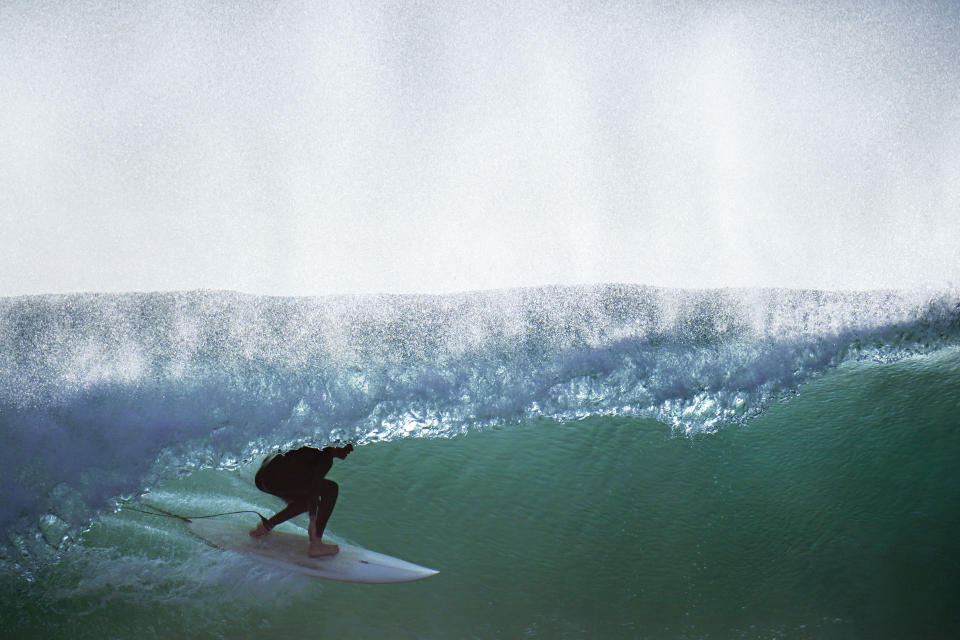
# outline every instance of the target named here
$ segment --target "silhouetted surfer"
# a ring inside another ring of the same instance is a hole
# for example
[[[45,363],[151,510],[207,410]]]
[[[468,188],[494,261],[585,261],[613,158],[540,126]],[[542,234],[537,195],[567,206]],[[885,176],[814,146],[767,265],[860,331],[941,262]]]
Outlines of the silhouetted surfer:
[[[305,512],[309,512],[310,520],[308,529],[309,541],[308,555],[313,557],[336,554],[340,548],[336,545],[322,543],[322,535],[338,497],[338,485],[325,477],[332,465],[334,456],[343,460],[354,449],[351,444],[341,447],[325,447],[321,451],[308,446],[284,453],[269,455],[263,462],[255,477],[255,483],[258,489],[279,497],[287,502],[287,507],[250,531],[250,536],[258,538],[268,534],[277,525]]]

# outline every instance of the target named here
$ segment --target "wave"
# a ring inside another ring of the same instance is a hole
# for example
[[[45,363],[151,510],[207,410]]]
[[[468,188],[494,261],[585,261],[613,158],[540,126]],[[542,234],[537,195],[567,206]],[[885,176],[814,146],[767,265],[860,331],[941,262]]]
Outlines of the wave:
[[[350,438],[361,443],[413,436],[442,438],[475,429],[546,418],[563,422],[593,416],[651,416],[685,434],[706,433],[759,416],[773,400],[793,394],[806,382],[850,360],[891,361],[960,344],[960,299],[956,292],[833,292],[778,290],[673,290],[624,285],[595,287],[551,287],[442,296],[382,296],[303,298],[258,297],[226,292],[37,296],[0,299],[0,485],[3,491],[0,526],[9,536],[6,559],[47,553],[72,537],[95,513],[164,479],[202,467],[235,468],[277,447]]]

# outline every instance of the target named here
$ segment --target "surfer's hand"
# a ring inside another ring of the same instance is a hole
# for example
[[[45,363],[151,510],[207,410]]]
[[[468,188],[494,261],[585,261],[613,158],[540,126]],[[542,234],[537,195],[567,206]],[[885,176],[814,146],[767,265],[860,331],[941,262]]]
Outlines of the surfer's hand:
[[[332,448],[333,455],[341,459],[345,459],[348,454],[353,450],[352,444],[348,444],[342,447],[336,447]]]

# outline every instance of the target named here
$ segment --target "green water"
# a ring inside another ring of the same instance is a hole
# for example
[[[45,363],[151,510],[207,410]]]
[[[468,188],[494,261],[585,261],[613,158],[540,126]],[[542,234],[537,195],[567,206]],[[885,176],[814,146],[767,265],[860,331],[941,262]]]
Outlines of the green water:
[[[209,549],[185,533],[180,523],[129,512],[103,518],[61,563],[40,571],[33,582],[5,579],[0,621],[6,637],[137,638],[209,637],[242,638],[947,638],[960,636],[960,472],[960,351],[954,349],[893,364],[858,363],[840,367],[745,426],[727,426],[717,434],[690,439],[671,435],[669,428],[652,420],[597,418],[563,424],[544,422],[473,433],[452,439],[412,439],[364,446],[330,472],[342,490],[329,530],[364,546],[441,570],[439,576],[402,585],[353,585],[284,575],[243,559]],[[250,485],[251,468],[235,472],[205,471],[168,483],[150,496],[158,504],[186,509],[278,506]]]

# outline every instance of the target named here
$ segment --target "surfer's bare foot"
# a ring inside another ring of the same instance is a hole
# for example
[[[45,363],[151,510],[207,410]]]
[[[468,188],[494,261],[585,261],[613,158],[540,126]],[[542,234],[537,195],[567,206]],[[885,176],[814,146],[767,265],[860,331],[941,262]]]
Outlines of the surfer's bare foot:
[[[308,556],[313,557],[318,557],[337,554],[339,550],[338,545],[332,544],[326,544],[321,542],[311,541],[308,550]]]
[[[254,529],[250,530],[249,535],[254,538],[260,538],[267,535],[270,531],[261,522]]]

